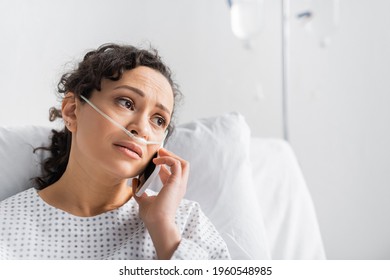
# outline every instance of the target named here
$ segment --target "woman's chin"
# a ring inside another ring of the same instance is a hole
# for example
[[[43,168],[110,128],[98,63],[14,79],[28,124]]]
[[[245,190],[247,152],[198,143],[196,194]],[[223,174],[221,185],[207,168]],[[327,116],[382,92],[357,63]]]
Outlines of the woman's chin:
[[[110,173],[115,177],[119,179],[127,179],[137,177],[141,172],[142,171],[138,169],[134,169],[134,166],[124,166],[122,165],[115,168],[116,167],[112,168],[111,166],[111,171]]]

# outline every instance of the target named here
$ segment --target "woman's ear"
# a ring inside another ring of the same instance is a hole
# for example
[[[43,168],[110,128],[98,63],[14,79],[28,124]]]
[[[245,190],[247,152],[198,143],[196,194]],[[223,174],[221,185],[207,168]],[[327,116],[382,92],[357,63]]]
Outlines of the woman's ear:
[[[62,102],[62,117],[68,130],[72,132],[75,132],[77,128],[77,116],[76,112],[77,108],[76,95],[72,92],[68,92],[65,96]]]

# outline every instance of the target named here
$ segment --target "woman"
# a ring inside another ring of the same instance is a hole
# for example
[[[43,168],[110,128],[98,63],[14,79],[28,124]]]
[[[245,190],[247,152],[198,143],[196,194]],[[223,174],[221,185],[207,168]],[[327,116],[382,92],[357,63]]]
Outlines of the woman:
[[[0,233],[0,258],[7,259],[181,259],[192,258],[228,259],[229,255],[226,245],[213,226],[201,211],[198,204],[183,199],[189,174],[189,163],[164,148],[160,148],[165,138],[172,134],[174,105],[180,94],[171,77],[171,73],[161,60],[156,51],[141,50],[134,47],[109,44],[88,52],[75,70],[62,76],[58,88],[63,97],[61,110],[51,110],[51,120],[61,116],[66,124],[62,132],[53,131],[52,144],[47,150],[51,151],[51,156],[44,164],[45,175],[37,179],[39,192],[31,188],[0,203],[0,218],[2,229]],[[134,195],[139,184],[137,176],[141,174],[157,151],[159,156],[153,159],[153,163],[161,167],[159,175],[164,186],[158,194],[147,192],[138,197]],[[133,178],[132,187],[128,187],[128,178]]]

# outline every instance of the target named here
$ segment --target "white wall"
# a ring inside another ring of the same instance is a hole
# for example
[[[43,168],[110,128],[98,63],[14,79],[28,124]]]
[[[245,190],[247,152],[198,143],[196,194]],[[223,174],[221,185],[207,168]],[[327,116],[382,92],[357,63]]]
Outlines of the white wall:
[[[337,29],[328,28],[331,39],[330,46],[323,48],[319,43],[318,32],[313,28],[311,33],[305,30],[299,22],[292,17],[291,24],[290,65],[289,69],[290,79],[289,114],[291,143],[299,159],[315,202],[328,257],[332,259],[390,259],[390,150],[389,146],[390,140],[390,78],[390,35],[389,31],[390,21],[388,14],[390,2],[383,0],[366,1],[362,0],[341,0],[340,5],[340,22]],[[308,2],[304,0],[291,1],[292,16],[303,9]],[[313,15],[323,12],[316,10]]]
[[[55,0],[51,1],[41,0],[0,1],[0,28],[1,44],[0,91],[3,97],[0,106],[0,124],[48,123],[48,108],[58,104],[54,91],[58,79],[65,68],[65,64],[78,58],[88,49],[94,48],[105,42],[121,42],[146,46],[150,43],[159,49],[162,55],[173,70],[185,96],[185,105],[179,110],[181,122],[231,111],[240,111],[246,116],[255,135],[280,136],[281,132],[280,101],[280,56],[281,48],[279,31],[280,27],[279,5],[267,4],[269,13],[266,20],[269,27],[262,35],[267,40],[262,40],[255,50],[247,51],[231,32],[229,9],[225,0],[165,0],[115,0],[111,1],[99,0]]]

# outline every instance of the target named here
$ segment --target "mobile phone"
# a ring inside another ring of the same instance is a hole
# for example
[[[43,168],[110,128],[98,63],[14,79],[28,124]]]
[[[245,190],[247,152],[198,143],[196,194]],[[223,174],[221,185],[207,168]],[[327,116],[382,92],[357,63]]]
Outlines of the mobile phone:
[[[138,187],[137,188],[136,192],[136,196],[140,197],[146,190],[147,189],[158,174],[160,170],[160,166],[159,165],[157,166],[153,163],[153,159],[157,157],[158,153],[156,152],[146,167],[143,173],[139,176],[139,180],[140,182]]]

